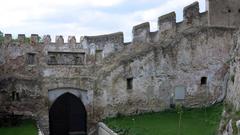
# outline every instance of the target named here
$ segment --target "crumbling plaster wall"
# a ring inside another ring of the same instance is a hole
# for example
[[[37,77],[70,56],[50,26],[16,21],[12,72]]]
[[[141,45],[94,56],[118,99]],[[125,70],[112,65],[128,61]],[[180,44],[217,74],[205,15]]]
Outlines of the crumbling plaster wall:
[[[233,37],[234,29],[210,27],[198,27],[181,32],[177,32],[174,40],[162,44],[161,40],[155,43],[148,43],[143,45],[135,43],[112,59],[111,57],[111,62],[104,65],[98,73],[97,89],[94,100],[96,104],[103,116],[113,116],[119,113],[122,114],[133,114],[152,111],[159,111],[170,107],[171,101],[174,95],[175,86],[184,86],[186,90],[185,100],[179,101],[175,101],[173,98],[173,102],[180,102],[187,107],[200,107],[204,105],[209,105],[223,100],[223,94],[225,94],[224,80],[229,68],[226,62],[230,59],[229,54],[230,50],[233,45]],[[133,89],[127,89],[127,78],[133,78]],[[201,77],[207,77],[207,84],[201,85]]]

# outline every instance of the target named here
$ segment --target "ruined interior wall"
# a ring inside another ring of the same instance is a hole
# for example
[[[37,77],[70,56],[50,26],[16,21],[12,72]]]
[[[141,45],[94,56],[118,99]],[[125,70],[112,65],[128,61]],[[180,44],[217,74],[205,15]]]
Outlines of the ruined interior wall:
[[[162,43],[164,39],[155,43],[137,44],[132,44],[125,50],[111,59],[111,63],[107,63],[98,71],[99,77],[97,83],[97,89],[94,100],[95,105],[100,117],[113,116],[119,113],[129,115],[152,111],[159,111],[170,107],[171,102],[172,103],[180,102],[187,107],[200,107],[204,105],[209,105],[223,100],[223,95],[225,92],[224,78],[227,73],[229,68],[226,62],[230,59],[229,54],[230,50],[233,45],[233,37],[234,29],[203,27],[198,29],[194,28],[182,32],[176,33],[175,39],[171,41]],[[174,99],[175,89],[178,86],[184,86],[186,90],[185,99],[180,101]],[[127,89],[127,78],[133,78],[133,89]],[[201,84],[201,77],[207,77],[207,81],[206,84]]]

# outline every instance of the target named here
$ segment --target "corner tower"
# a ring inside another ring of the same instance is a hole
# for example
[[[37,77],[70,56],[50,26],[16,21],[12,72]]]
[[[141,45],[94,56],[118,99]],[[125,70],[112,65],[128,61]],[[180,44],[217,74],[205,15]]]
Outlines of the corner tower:
[[[240,27],[240,0],[206,0],[206,8],[208,11],[209,17],[208,15],[209,25],[211,26],[215,26],[232,27]]]

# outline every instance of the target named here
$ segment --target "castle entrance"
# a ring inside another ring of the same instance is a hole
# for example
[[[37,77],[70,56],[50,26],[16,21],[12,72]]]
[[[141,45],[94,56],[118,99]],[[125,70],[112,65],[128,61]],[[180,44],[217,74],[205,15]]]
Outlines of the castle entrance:
[[[79,98],[74,95],[70,93],[66,93],[57,98],[51,107],[49,113],[49,121],[50,135],[87,135],[87,129],[86,122],[87,116],[85,108],[82,102]]]

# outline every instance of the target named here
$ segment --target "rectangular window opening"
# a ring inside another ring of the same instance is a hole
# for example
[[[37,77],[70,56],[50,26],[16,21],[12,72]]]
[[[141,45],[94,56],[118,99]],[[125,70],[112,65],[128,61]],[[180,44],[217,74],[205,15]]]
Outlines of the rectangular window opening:
[[[95,58],[97,62],[98,62],[102,61],[103,57],[103,50],[96,50],[95,54]]]
[[[57,61],[56,56],[50,56],[49,59],[48,63],[49,65],[53,65],[57,64]]]
[[[206,85],[207,83],[207,77],[202,77],[201,80],[201,85]]]
[[[32,65],[35,64],[35,55],[37,54],[33,53],[28,53],[27,56],[27,63],[28,65]]]
[[[13,90],[11,97],[13,102],[15,100],[15,96],[16,92],[14,91]]]
[[[133,89],[133,78],[127,78],[127,89]]]

